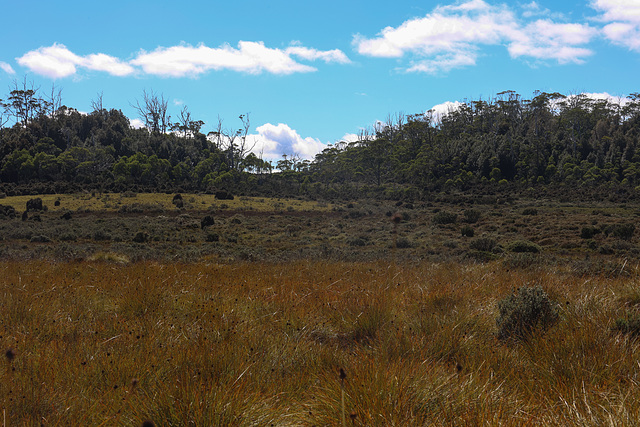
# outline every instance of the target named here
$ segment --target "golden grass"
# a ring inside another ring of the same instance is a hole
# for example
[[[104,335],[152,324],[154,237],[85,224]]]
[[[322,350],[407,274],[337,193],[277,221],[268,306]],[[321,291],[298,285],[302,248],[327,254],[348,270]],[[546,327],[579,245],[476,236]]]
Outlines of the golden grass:
[[[345,372],[344,388],[347,425],[636,425],[640,415],[640,373],[638,341],[611,331],[614,320],[637,309],[638,277],[578,277],[554,271],[508,270],[499,263],[485,265],[294,262],[285,264],[246,263],[216,264],[119,263],[107,255],[98,261],[78,263],[0,262],[0,341],[5,359],[0,374],[0,400],[8,425],[139,425],[148,418],[158,425],[341,425],[341,367]],[[561,321],[545,333],[532,336],[528,342],[504,343],[495,338],[496,303],[515,287],[538,283],[561,304]]]
[[[50,211],[73,211],[82,210],[116,212],[124,206],[130,206],[136,204],[159,209],[172,210],[176,209],[172,202],[174,194],[154,193],[134,193],[129,197],[121,193],[78,193],[74,194],[55,194],[32,196],[12,196],[0,199],[0,204],[12,206],[20,212],[24,211],[28,200],[39,196]],[[325,211],[333,209],[331,204],[292,199],[282,199],[259,197],[236,197],[232,200],[216,200],[214,195],[204,194],[189,194],[182,194],[186,209],[195,210],[225,209],[236,210],[277,211],[291,210],[298,211]],[[56,200],[60,201],[60,206],[55,206]]]

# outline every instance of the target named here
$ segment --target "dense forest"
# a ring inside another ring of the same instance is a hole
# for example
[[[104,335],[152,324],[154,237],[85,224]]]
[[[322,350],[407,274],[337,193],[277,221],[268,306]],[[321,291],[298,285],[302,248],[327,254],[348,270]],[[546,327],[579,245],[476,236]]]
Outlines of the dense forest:
[[[302,160],[295,155],[285,156],[275,164],[265,161],[251,151],[247,137],[250,127],[248,115],[240,115],[237,129],[224,129],[219,118],[215,132],[201,133],[205,122],[193,118],[186,106],[173,119],[168,113],[168,104],[163,95],[147,92],[133,105],[146,127],[135,129],[121,110],[102,108],[102,94],[91,102],[92,112],[85,114],[62,104],[61,93],[53,88],[49,96],[25,81],[18,84],[1,100],[0,133],[0,193],[11,194],[65,192],[83,190],[118,191],[227,191],[239,194],[324,197],[351,197],[355,194],[393,198],[420,198],[434,191],[482,189],[492,191],[545,188],[568,192],[583,189],[620,192],[633,195],[640,186],[640,94],[634,93],[620,103],[594,99],[582,94],[566,96],[558,93],[537,93],[529,100],[512,91],[501,92],[494,99],[468,101],[444,115],[436,115],[433,111],[405,116],[397,114],[361,133],[357,141],[336,143],[317,155],[313,161]]]

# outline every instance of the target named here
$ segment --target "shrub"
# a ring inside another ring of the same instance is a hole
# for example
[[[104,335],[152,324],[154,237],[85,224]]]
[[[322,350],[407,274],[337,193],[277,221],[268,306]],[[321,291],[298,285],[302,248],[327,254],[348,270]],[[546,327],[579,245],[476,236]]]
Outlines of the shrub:
[[[396,248],[403,249],[407,249],[412,247],[414,245],[406,238],[402,237],[396,240]]]
[[[633,317],[621,318],[617,319],[615,324],[613,328],[614,331],[635,336],[640,335],[640,319],[637,315]]]
[[[469,245],[470,249],[471,249],[483,252],[492,252],[497,244],[496,240],[492,238],[488,237],[482,237],[472,240]]]
[[[149,240],[149,236],[147,233],[140,231],[136,233],[136,234],[133,238],[133,242],[139,243],[143,243],[148,241]]]
[[[26,202],[26,211],[42,211],[43,209],[43,203],[41,198],[33,198],[35,199],[31,199]]]
[[[366,246],[367,243],[365,238],[364,238],[356,237],[358,238],[350,239],[347,243],[351,246],[355,246],[359,247]]]
[[[533,208],[527,208],[522,211],[522,215],[526,215],[533,216],[537,215],[538,213],[537,209]]]
[[[0,217],[4,217],[12,219],[16,217],[16,209],[11,206],[0,205]]]
[[[596,235],[602,232],[601,228],[595,227],[591,227],[587,226],[582,228],[580,237],[583,239],[590,239],[594,237]]]
[[[457,216],[456,214],[444,211],[439,211],[434,215],[433,220],[434,224],[442,225],[455,223],[457,220]]]
[[[521,339],[525,339],[534,329],[539,328],[544,330],[556,323],[559,317],[558,312],[557,303],[551,300],[540,286],[532,287],[523,286],[519,289],[517,293],[513,293],[499,302],[498,307],[499,314],[496,319],[497,335],[499,339],[506,339],[510,338]]]
[[[511,252],[522,253],[538,253],[542,251],[540,246],[532,242],[525,240],[519,240],[512,242],[508,245],[507,249]]]
[[[476,223],[480,218],[481,216],[481,212],[475,209],[468,209],[463,212],[463,221],[470,224]]]
[[[231,193],[224,190],[220,190],[222,191],[216,191],[215,194],[215,198],[219,200],[234,200],[234,196]]]
[[[214,221],[215,223],[213,216],[209,215],[208,215],[201,219],[201,229],[203,229],[206,227],[214,225]]]
[[[635,225],[631,223],[624,224],[618,224],[611,227],[611,233],[614,237],[619,238],[625,240],[630,240],[633,236],[635,229]]]
[[[216,233],[208,233],[205,238],[206,241],[209,242],[218,242],[219,240],[219,235]]]
[[[461,235],[464,237],[473,237],[475,232],[474,233],[474,229],[471,226],[467,225],[466,225],[462,227],[461,231]]]

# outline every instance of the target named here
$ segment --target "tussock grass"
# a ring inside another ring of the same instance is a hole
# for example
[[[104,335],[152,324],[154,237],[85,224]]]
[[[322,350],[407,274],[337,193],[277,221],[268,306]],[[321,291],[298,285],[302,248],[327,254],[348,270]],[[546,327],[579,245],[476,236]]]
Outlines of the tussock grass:
[[[10,425],[140,425],[148,419],[159,425],[340,425],[343,384],[347,425],[635,425],[640,414],[639,340],[614,328],[617,319],[636,313],[637,275],[579,276],[553,269],[509,269],[502,263],[483,264],[291,262],[286,264],[205,262],[194,264],[145,262],[119,263],[106,256],[91,262],[50,263],[42,261],[0,262],[0,344],[4,355],[0,372],[0,403]],[[533,330],[526,341],[504,341],[497,338],[498,303],[519,287],[540,285],[557,304],[558,320],[552,328]],[[339,368],[347,374],[342,383]]]

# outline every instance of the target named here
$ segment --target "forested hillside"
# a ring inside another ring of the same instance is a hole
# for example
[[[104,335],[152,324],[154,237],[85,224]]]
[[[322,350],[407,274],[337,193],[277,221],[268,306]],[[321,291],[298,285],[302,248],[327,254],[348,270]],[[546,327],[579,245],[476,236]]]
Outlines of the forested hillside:
[[[432,191],[482,189],[524,189],[541,186],[570,189],[583,188],[621,191],[633,195],[640,184],[640,95],[636,93],[618,103],[576,95],[566,96],[556,93],[535,93],[532,99],[524,99],[513,91],[502,92],[493,99],[469,101],[439,117],[433,111],[405,116],[398,114],[362,133],[357,141],[331,145],[310,162],[287,155],[275,164],[262,160],[252,152],[247,140],[250,125],[248,116],[240,115],[234,130],[224,130],[219,120],[216,129],[206,135],[201,132],[205,122],[193,119],[185,106],[173,120],[168,114],[166,101],[162,95],[145,92],[135,106],[147,127],[135,129],[121,110],[103,108],[101,97],[92,102],[93,111],[85,114],[62,104],[60,92],[45,96],[25,83],[4,97],[0,133],[0,189],[4,194],[62,192],[90,189],[109,191],[139,190],[154,191],[206,191],[225,190],[241,194],[309,195],[315,197],[351,197],[356,194],[395,198],[400,197],[419,198]]]

